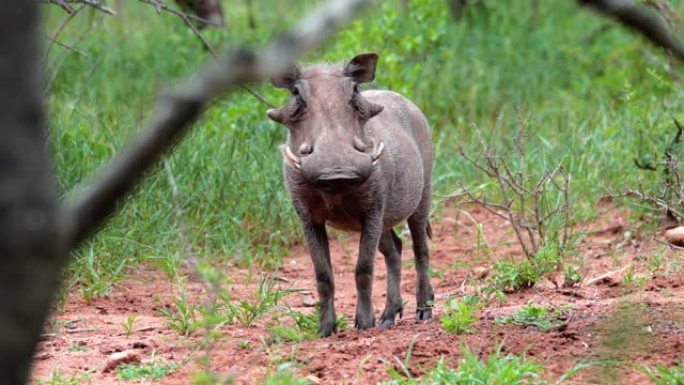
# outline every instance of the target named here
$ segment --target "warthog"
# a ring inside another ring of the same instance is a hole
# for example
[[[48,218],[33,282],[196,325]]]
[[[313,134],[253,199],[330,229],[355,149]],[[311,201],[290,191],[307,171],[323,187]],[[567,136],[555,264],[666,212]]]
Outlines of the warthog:
[[[296,211],[300,217],[314,267],[320,303],[320,321],[318,332],[321,336],[328,336],[337,331],[334,304],[334,282],[325,224],[341,230],[360,232],[359,254],[355,271],[357,298],[355,325],[359,330],[375,326],[371,295],[376,248],[384,255],[387,271],[387,298],[379,327],[384,328],[394,325],[396,314],[403,315],[400,281],[402,243],[392,227],[407,219],[413,243],[417,276],[417,319],[424,320],[432,317],[433,290],[428,275],[429,258],[427,240],[431,233],[428,217],[431,200],[431,180],[433,153],[429,124],[423,114],[411,101],[392,91],[372,90],[359,92],[359,84],[373,80],[378,57],[375,53],[360,54],[344,65],[316,65],[302,70],[296,64],[282,76],[271,79],[273,86],[288,89],[293,96],[285,106],[267,111],[267,117],[289,128],[287,143],[282,148],[285,181]]]

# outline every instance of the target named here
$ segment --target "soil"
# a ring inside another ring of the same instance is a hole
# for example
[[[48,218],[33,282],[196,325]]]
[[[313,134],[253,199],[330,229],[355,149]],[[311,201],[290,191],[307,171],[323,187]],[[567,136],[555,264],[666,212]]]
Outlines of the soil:
[[[412,256],[409,242],[405,242],[401,289],[406,304],[403,317],[393,329],[358,331],[350,328],[331,337],[296,343],[271,343],[267,324],[273,321],[268,314],[250,328],[238,324],[221,326],[209,350],[199,347],[205,337],[201,331],[186,337],[169,328],[159,310],[172,304],[178,293],[173,279],[149,267],[131,271],[128,279],[116,284],[109,298],[97,298],[87,305],[76,289],[70,294],[61,311],[55,313],[36,354],[33,378],[46,380],[56,368],[64,376],[86,374],[92,384],[126,383],[111,371],[103,371],[111,353],[132,350],[145,360],[180,364],[178,369],[151,384],[187,384],[194,373],[206,368],[205,354],[213,371],[233,378],[236,384],[256,384],[283,361],[299,362],[292,370],[315,384],[374,384],[390,378],[387,370],[405,360],[411,344],[410,375],[419,376],[443,359],[451,366],[457,366],[464,344],[484,358],[497,349],[506,353],[523,354],[544,366],[546,379],[553,383],[564,373],[582,362],[594,362],[565,384],[649,384],[637,366],[658,364],[673,365],[684,359],[684,272],[678,272],[681,256],[652,241],[638,239],[625,211],[602,202],[598,219],[585,229],[576,262],[580,264],[583,281],[577,287],[559,288],[552,282],[561,278],[553,276],[530,289],[508,294],[503,302],[495,301],[477,313],[478,320],[473,326],[474,334],[455,335],[442,330],[439,319],[448,296],[472,295],[487,283],[482,281],[494,261],[522,258],[510,226],[498,217],[476,206],[448,209],[434,222],[431,261],[436,298],[435,317],[427,321],[415,322],[415,271],[409,266]],[[339,235],[330,237],[336,287],[336,310],[352,327],[355,304],[354,266],[357,237]],[[276,273],[279,287],[303,289],[282,299],[281,304],[309,314],[315,291],[314,277],[306,248],[296,246]],[[551,332],[496,322],[500,318],[511,314],[529,302],[561,309],[571,309],[564,326]],[[251,299],[257,289],[259,272],[228,265],[233,300]],[[386,272],[381,254],[377,256],[373,296],[377,319],[384,305]],[[190,278],[187,284],[189,300],[195,304],[207,300],[202,284]],[[135,316],[134,332],[127,336],[122,325],[131,316]],[[475,222],[481,224],[483,235],[478,232]]]

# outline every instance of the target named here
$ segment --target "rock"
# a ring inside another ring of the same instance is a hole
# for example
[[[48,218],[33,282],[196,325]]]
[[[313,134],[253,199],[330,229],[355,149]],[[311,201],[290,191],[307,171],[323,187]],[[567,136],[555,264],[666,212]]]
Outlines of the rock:
[[[479,266],[481,267],[475,267],[472,271],[473,275],[478,279],[481,280],[485,278],[489,275],[489,269],[485,267]]]
[[[321,380],[317,377],[313,375],[309,375],[305,377],[310,383],[315,384],[321,384]]]
[[[665,231],[664,236],[667,242],[673,245],[677,246],[684,247],[684,226],[679,226]]]
[[[103,371],[108,372],[113,370],[117,367],[122,364],[129,363],[140,363],[141,359],[139,355],[134,351],[128,350],[126,351],[118,352],[111,354],[108,358]]]
[[[301,295],[301,302],[304,307],[314,307],[314,306],[319,303],[312,293],[305,293]]]

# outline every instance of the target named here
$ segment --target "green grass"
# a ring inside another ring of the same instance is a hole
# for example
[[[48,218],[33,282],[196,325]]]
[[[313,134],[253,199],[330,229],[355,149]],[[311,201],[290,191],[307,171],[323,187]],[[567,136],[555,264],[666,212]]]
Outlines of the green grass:
[[[122,380],[129,381],[157,380],[162,378],[178,368],[178,366],[174,364],[162,364],[151,362],[147,363],[135,364],[123,364],[117,368],[116,373],[118,378]]]
[[[597,198],[641,178],[647,187],[657,176],[634,168],[634,156],[658,157],[672,130],[670,114],[682,117],[684,90],[671,75],[668,57],[637,36],[591,12],[578,8],[574,2],[539,2],[539,16],[534,18],[530,0],[511,0],[502,8],[497,0],[485,0],[467,9],[461,22],[450,21],[445,1],[397,0],[382,3],[304,60],[309,62],[345,60],[360,52],[377,51],[381,56],[374,87],[394,89],[407,95],[421,107],[432,125],[436,154],[434,181],[436,210],[441,199],[463,186],[497,199],[496,186],[458,156],[455,147],[460,143],[471,155],[479,149],[478,135],[499,148],[510,148],[521,118],[530,133],[526,165],[533,174],[559,163],[571,177],[572,222],[592,219]],[[59,39],[72,44],[85,30],[94,29],[75,45],[87,55],[82,57],[53,46],[48,60],[50,139],[59,185],[65,196],[76,189],[140,131],[152,114],[155,96],[165,87],[190,74],[210,57],[183,23],[170,15],[156,15],[152,7],[128,1],[125,16],[100,18],[88,9],[77,16]],[[265,118],[265,106],[245,92],[237,91],[216,101],[167,160],[178,185],[179,203],[190,243],[202,260],[209,263],[227,260],[270,268],[281,264],[290,244],[301,241],[299,226],[281,179],[281,156],[277,147],[285,139],[285,130]],[[70,286],[77,285],[86,300],[109,294],[111,286],[139,263],[148,263],[173,273],[180,259],[178,225],[167,175],[157,167],[130,198],[126,199],[106,227],[74,254],[74,260],[65,274]],[[314,1],[286,2],[254,0],[256,29],[248,28],[245,1],[226,5],[227,28],[205,32],[207,38],[218,50],[243,43],[258,46],[295,21]],[[285,102],[287,93],[258,83],[252,87],[276,105]],[[47,33],[53,31],[65,15],[55,7],[45,6],[44,25]],[[681,1],[674,4],[681,11]]]
[[[443,329],[449,332],[456,334],[472,333],[475,330],[470,326],[479,320],[473,313],[480,309],[479,298],[465,296],[460,300],[453,298],[447,299],[444,311],[445,315],[440,318],[440,321]]]
[[[431,369],[423,375],[422,379],[407,378],[395,372],[391,372],[393,379],[384,383],[384,385],[460,385],[483,384],[510,385],[519,385],[524,384],[533,385],[546,383],[541,376],[543,370],[542,366],[523,356],[506,355],[499,351],[492,352],[487,359],[482,359],[465,346],[462,350],[463,355],[455,368],[451,368],[446,359],[441,359],[435,368]]]
[[[642,370],[655,385],[680,385],[684,384],[684,361],[676,365],[669,367],[665,365],[659,364],[652,367],[643,365]]]
[[[269,330],[272,336],[275,340],[279,340],[297,342],[301,342],[307,340],[311,340],[319,337],[317,331],[319,324],[320,312],[317,307],[314,311],[309,314],[305,314],[299,311],[291,310],[286,311],[285,315],[290,317],[294,322],[294,326],[289,326],[279,322],[269,326]],[[338,316],[336,320],[337,330],[340,331],[347,329],[348,325],[345,316]]]
[[[567,314],[568,310],[556,309],[553,310],[544,306],[536,306],[531,303],[529,303],[510,316],[501,318],[497,320],[497,323],[506,324],[511,324],[526,327],[534,327],[543,332],[549,332],[557,329],[566,324],[561,318]]]

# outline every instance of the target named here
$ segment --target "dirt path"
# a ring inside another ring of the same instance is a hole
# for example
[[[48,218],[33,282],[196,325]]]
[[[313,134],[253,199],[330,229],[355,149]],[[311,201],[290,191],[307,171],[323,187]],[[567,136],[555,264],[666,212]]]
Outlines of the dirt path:
[[[330,338],[296,343],[269,344],[268,314],[252,328],[238,324],[221,326],[220,335],[211,346],[211,366],[216,372],[233,375],[237,384],[253,384],[281,362],[294,360],[300,363],[295,372],[321,384],[373,384],[388,379],[388,368],[398,359],[404,362],[409,345],[414,344],[409,367],[412,375],[417,376],[434,366],[441,357],[455,367],[463,344],[484,357],[498,347],[505,352],[528,355],[545,366],[548,379],[553,382],[565,371],[583,361],[620,360],[650,364],[659,363],[670,365],[684,359],[684,308],[681,299],[684,294],[684,273],[677,272],[678,266],[666,266],[654,277],[646,267],[656,265],[651,256],[662,252],[654,245],[625,238],[627,216],[606,208],[581,245],[583,282],[611,271],[617,272],[592,285],[558,290],[547,280],[533,289],[509,295],[503,303],[495,302],[479,312],[474,334],[454,335],[441,330],[439,319],[444,300],[451,295],[473,294],[479,282],[471,273],[476,266],[485,273],[493,261],[487,254],[487,242],[497,258],[509,258],[520,254],[514,243],[509,226],[498,218],[477,208],[469,208],[468,212],[484,228],[484,238],[480,237],[472,221],[453,209],[434,223],[435,237],[432,248],[433,283],[436,293],[436,318],[426,322],[415,322],[415,274],[412,267],[404,267],[401,288],[406,305],[403,319],[391,330],[356,331],[348,329]],[[113,373],[101,370],[109,354],[134,349],[144,360],[153,357],[182,366],[154,384],[188,384],[191,373],[201,370],[197,360],[205,351],[194,352],[203,338],[202,332],[183,338],[168,327],[158,310],[171,304],[177,294],[173,280],[158,272],[143,270],[131,273],[131,278],[118,284],[109,298],[97,299],[87,306],[77,292],[72,293],[63,310],[53,321],[54,331],[48,330],[36,356],[34,378],[45,379],[57,368],[65,376],[91,372],[89,378],[92,384],[125,383]],[[355,307],[354,268],[357,238],[334,237],[331,246],[336,285],[336,310],[352,324]],[[572,308],[566,327],[547,333],[531,328],[497,324],[497,318],[509,315],[530,301],[537,305]],[[315,291],[312,269],[305,249],[297,246],[278,273],[280,287]],[[583,371],[567,384],[649,383],[642,374],[626,365],[618,367],[597,365]],[[258,279],[248,280],[249,270],[231,267],[232,299],[246,299],[255,292]],[[377,258],[374,288],[375,313],[378,318],[384,304],[386,274],[383,259]],[[284,298],[283,304],[306,313],[312,312],[306,293],[296,293]],[[190,302],[200,303],[205,297],[201,284],[191,281],[187,285]],[[631,262],[638,276],[643,276],[642,285],[624,283],[625,268]],[[128,337],[122,325],[131,316],[135,316],[135,331]],[[412,258],[409,246],[405,244],[403,258],[409,265]]]

